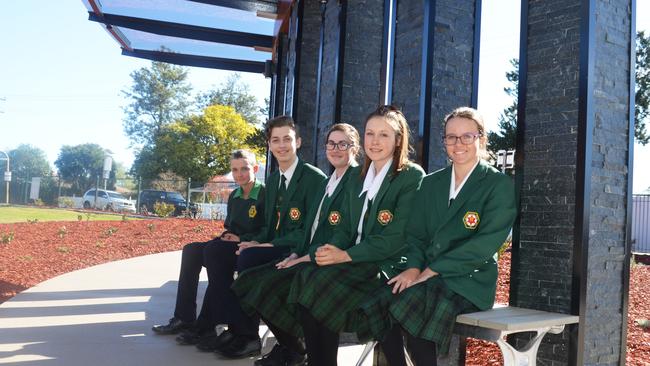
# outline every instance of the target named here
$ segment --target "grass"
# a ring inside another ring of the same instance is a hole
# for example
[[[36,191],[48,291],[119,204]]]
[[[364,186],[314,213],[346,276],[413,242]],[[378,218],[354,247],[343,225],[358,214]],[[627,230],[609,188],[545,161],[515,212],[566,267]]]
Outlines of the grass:
[[[25,207],[13,206],[0,206],[0,224],[5,223],[27,222],[37,220],[37,222],[52,221],[78,221],[80,213],[76,211],[60,209]],[[118,214],[114,215],[106,214],[100,214],[92,213],[89,219],[92,221],[118,221],[122,220],[122,216]],[[82,213],[84,222],[87,218],[86,215]]]

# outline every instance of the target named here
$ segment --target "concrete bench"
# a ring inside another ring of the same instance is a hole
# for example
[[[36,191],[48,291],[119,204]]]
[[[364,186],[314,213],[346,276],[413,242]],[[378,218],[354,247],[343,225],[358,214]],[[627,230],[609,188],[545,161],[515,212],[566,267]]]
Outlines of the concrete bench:
[[[496,305],[493,309],[460,315],[456,319],[454,333],[462,337],[471,337],[497,343],[502,353],[505,366],[511,366],[536,365],[536,359],[537,351],[544,336],[548,333],[556,334],[561,333],[566,325],[578,323],[579,316],[562,314],[522,308]],[[523,332],[535,332],[536,334],[523,349],[517,350],[504,340],[507,335]],[[373,341],[367,344],[356,365],[361,365],[365,359],[372,351],[377,343]],[[463,353],[461,360],[465,359]]]
[[[528,365],[532,366],[536,365],[536,359],[537,351],[543,338],[547,333],[558,334],[564,330],[565,325],[578,323],[580,317],[573,315],[562,314],[523,308],[504,306],[506,307],[496,307],[490,310],[459,315],[456,320],[454,332],[462,337],[470,337],[495,342],[499,347],[502,353],[505,366],[514,365]],[[517,350],[504,340],[507,335],[523,332],[535,332],[536,334],[522,350]]]

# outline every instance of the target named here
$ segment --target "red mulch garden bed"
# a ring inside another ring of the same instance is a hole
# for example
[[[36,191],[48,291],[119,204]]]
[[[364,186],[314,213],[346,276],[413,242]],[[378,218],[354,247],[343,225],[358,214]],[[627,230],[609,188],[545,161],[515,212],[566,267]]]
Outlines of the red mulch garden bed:
[[[185,244],[194,241],[206,241],[223,231],[223,223],[215,221],[182,219],[149,220],[54,222],[0,224],[0,304],[21,291],[53,277],[72,271],[107,262],[150,254],[178,250]],[[13,239],[7,243],[6,238],[13,232]]]
[[[157,220],[54,222],[0,224],[0,304],[22,291],[52,277],[72,271],[107,262],[139,256],[182,249],[183,244],[195,241],[206,241],[223,231],[223,222],[183,219]],[[628,323],[628,339],[627,364],[635,366],[648,365],[650,358],[650,327],[645,329],[637,323],[650,317],[650,296],[644,289],[650,281],[650,266],[636,264],[631,271]],[[469,338],[466,360],[468,365],[503,365],[499,349],[495,344]],[[497,290],[497,303],[508,304],[510,253],[506,252],[499,262],[500,275]],[[9,243],[4,240],[11,231],[13,238]]]

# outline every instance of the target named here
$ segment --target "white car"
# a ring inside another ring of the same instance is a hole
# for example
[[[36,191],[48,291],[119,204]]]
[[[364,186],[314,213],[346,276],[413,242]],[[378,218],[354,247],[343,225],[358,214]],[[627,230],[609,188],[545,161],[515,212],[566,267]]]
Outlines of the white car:
[[[86,209],[93,208],[111,211],[136,213],[136,210],[134,202],[128,199],[118,192],[100,189],[97,189],[97,197],[94,189],[90,189],[83,195],[83,207]]]

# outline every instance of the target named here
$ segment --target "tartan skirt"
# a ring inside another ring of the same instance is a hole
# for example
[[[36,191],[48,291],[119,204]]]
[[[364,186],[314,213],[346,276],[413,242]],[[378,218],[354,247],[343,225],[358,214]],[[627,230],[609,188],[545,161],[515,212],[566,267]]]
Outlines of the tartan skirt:
[[[368,328],[358,323],[359,317],[355,315],[360,305],[384,283],[379,274],[379,266],[372,263],[343,263],[334,265],[320,267],[315,265],[303,267],[295,277],[287,301],[290,306],[295,307],[300,305],[308,309],[312,316],[328,329],[334,332],[357,332],[357,328]]]
[[[409,288],[393,298],[388,309],[393,320],[400,324],[402,328],[412,336],[434,342],[440,355],[447,355],[457,315],[464,313],[479,311],[477,307],[462,296],[449,289],[440,277],[435,277]]]
[[[241,273],[232,285],[232,289],[239,298],[242,309],[249,315],[259,314],[265,321],[269,321],[275,326],[297,337],[302,337],[302,328],[298,320],[295,308],[286,304],[295,277],[303,268],[313,266],[309,263],[301,263],[285,269],[278,269],[274,266],[279,260],[262,266],[252,268]]]

